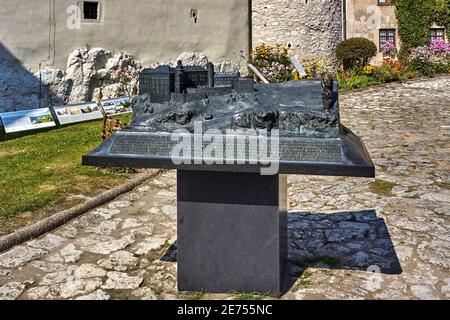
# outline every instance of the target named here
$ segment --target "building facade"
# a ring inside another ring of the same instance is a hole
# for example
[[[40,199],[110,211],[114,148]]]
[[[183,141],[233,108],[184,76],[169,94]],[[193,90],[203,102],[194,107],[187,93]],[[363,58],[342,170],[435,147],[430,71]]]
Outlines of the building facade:
[[[130,53],[145,65],[175,59],[184,51],[201,52],[205,54],[213,61],[231,61],[237,63],[247,56],[252,48],[261,43],[286,45],[303,57],[323,58],[330,61],[334,59],[334,49],[342,38],[342,0],[151,0],[100,0],[96,1],[60,0],[26,0],[18,1],[0,0],[0,37],[1,45],[20,61],[33,70],[37,70],[39,64],[59,69],[65,69],[69,54],[78,48],[99,47],[110,50]]]
[[[228,61],[241,65],[251,50],[259,44],[279,44],[290,47],[292,54],[297,54],[302,58],[321,58],[334,63],[334,49],[343,38],[365,37],[375,42],[379,46],[385,40],[391,41],[400,47],[400,42],[394,7],[390,0],[151,0],[91,0],[87,1],[71,0],[24,0],[18,1],[0,0],[0,47],[35,72],[39,65],[65,70],[68,55],[76,49],[101,47],[112,51],[129,53],[144,65],[173,60],[185,51],[202,52],[213,62]],[[430,38],[446,38],[445,30],[436,26],[430,30]],[[380,51],[374,62],[381,62],[383,57]]]
[[[378,51],[377,55],[374,59],[373,63],[378,64],[383,61],[383,54],[380,49],[384,41],[388,41],[392,43],[399,49],[401,48],[401,40],[398,31],[398,26],[395,11],[395,7],[391,0],[346,0],[344,15],[344,32],[346,38],[359,37],[363,37],[373,41],[377,45]],[[432,25],[429,32],[430,41],[434,39],[438,39],[447,40],[445,28],[436,25]]]
[[[241,52],[245,53],[249,52],[249,20],[249,0],[111,0],[86,1],[72,0],[22,0],[18,1],[0,0],[0,44],[15,57],[33,70],[37,70],[39,64],[65,70],[69,54],[76,49],[90,47],[99,47],[118,52],[128,52],[144,65],[173,60],[185,51],[204,52],[212,61],[235,61],[241,58]]]

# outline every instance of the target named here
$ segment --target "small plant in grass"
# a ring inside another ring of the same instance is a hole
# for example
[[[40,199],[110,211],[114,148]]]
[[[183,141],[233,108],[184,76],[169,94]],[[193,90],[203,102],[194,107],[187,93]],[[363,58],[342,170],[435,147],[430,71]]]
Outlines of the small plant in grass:
[[[304,264],[307,265],[323,264],[331,267],[339,265],[340,261],[339,258],[324,256],[317,256],[319,257],[315,257],[309,258],[304,260]]]
[[[205,297],[205,293],[206,294],[204,290],[200,290],[200,291],[185,295],[184,298],[187,300],[193,301],[197,300],[201,300]]]
[[[105,140],[111,136],[116,132],[124,128],[125,126],[120,118],[116,118],[106,117],[103,126],[101,136],[103,141],[104,140]]]
[[[235,300],[262,300],[266,295],[260,293],[254,292],[237,292],[237,291],[232,293],[234,297]]]
[[[304,270],[298,281],[297,287],[300,288],[304,288],[308,287],[311,283],[311,280],[312,274],[310,271],[306,270]]]
[[[391,182],[382,180],[376,179],[369,184],[371,189],[377,193],[383,194],[388,195],[386,194],[391,194],[392,190],[396,185],[396,184]]]

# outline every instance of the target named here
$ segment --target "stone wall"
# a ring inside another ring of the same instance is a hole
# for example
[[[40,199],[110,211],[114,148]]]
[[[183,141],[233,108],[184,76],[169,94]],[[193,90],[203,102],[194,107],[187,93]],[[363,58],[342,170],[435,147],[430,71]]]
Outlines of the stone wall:
[[[120,52],[128,52],[145,65],[175,58],[185,51],[203,52],[214,60],[224,60],[239,61],[242,52],[249,52],[249,0],[102,0],[98,0],[101,8],[98,20],[90,21],[83,20],[82,1],[72,0],[22,0],[18,1],[0,0],[0,43],[25,65],[36,72],[39,63],[55,68],[64,69],[70,53],[79,48],[94,48],[99,47]],[[195,18],[191,15],[196,12]]]
[[[252,39],[253,47],[261,43],[270,44],[281,44],[286,46],[291,45],[292,50],[297,53],[303,58],[322,58],[334,63],[334,50],[342,38],[342,0],[252,0]]]

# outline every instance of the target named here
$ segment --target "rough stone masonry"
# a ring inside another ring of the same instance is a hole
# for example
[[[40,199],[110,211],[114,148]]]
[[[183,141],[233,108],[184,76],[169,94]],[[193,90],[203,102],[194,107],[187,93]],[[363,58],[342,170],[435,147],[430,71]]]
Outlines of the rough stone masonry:
[[[278,44],[289,46],[303,58],[309,59],[314,58],[319,58],[324,59],[330,62],[334,62],[334,50],[339,42],[342,40],[342,2],[339,0],[301,0],[297,1],[287,0],[252,0],[252,38],[253,48],[262,43],[269,44]]]

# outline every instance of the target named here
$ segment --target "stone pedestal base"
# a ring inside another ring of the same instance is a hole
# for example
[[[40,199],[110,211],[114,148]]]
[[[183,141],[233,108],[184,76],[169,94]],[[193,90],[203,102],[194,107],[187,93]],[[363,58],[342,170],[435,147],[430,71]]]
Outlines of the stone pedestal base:
[[[287,179],[284,175],[264,176],[257,174],[190,171],[178,170],[178,181],[178,287],[180,291],[195,291],[204,290],[208,292],[223,293],[235,291],[280,294],[287,258]]]

